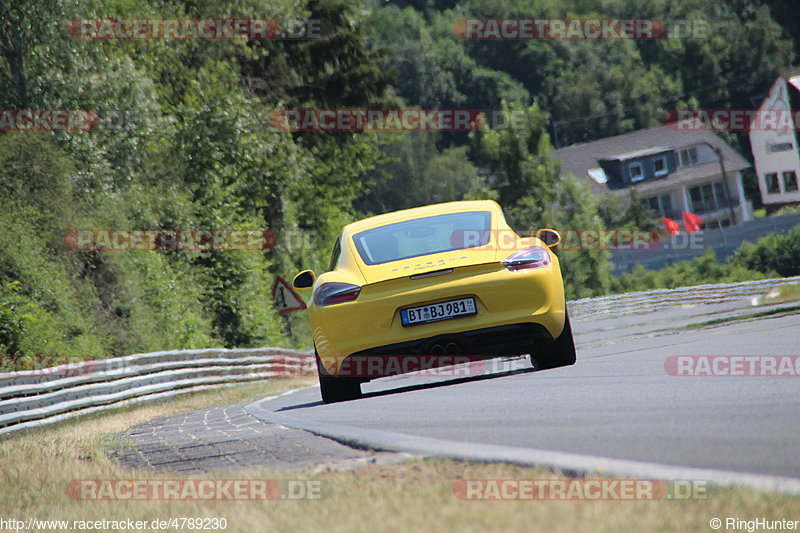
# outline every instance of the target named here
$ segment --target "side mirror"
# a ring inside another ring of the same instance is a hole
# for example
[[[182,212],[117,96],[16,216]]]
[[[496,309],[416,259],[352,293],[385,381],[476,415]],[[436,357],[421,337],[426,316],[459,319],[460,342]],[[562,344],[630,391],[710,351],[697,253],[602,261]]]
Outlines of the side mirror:
[[[311,270],[305,270],[296,275],[293,280],[292,284],[294,288],[300,289],[311,288],[313,285],[316,279],[314,272]]]
[[[555,249],[561,241],[561,237],[557,231],[550,229],[539,229],[536,234],[536,237],[541,240],[551,249]]]

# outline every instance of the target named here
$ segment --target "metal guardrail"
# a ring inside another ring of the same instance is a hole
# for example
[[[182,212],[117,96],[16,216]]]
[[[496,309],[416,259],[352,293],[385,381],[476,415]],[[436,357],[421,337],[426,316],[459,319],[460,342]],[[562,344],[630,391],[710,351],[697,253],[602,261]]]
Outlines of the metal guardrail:
[[[280,348],[254,349],[209,349],[154,352],[94,361],[88,361],[37,370],[0,373],[0,435],[106,409],[116,408],[134,402],[158,399],[180,394],[285,375],[308,375],[315,367],[314,357],[304,352]],[[693,304],[719,303],[763,293],[773,288],[800,282],[799,277],[648,291],[567,302],[573,318],[588,318],[634,314]]]
[[[165,351],[63,365],[46,369],[0,373],[0,434],[49,423],[80,414],[118,407],[121,402],[139,401],[232,384],[280,376],[306,374],[310,365],[315,365],[313,356],[303,352],[279,348],[256,349],[216,349]]]
[[[625,294],[584,299],[568,302],[570,314],[573,318],[599,318],[611,316],[622,316],[650,312],[689,305],[721,303],[758,295],[778,287],[800,283],[800,276],[743,282],[644,291]]]

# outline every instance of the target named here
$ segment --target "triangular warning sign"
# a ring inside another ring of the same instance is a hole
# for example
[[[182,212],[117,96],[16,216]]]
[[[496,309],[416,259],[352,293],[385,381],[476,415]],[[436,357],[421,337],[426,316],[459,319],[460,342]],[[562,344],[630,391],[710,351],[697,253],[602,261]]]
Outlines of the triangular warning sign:
[[[275,279],[272,292],[275,306],[278,310],[277,312],[281,315],[300,310],[305,310],[307,307],[304,301],[297,293],[285,280],[280,277],[276,276]]]

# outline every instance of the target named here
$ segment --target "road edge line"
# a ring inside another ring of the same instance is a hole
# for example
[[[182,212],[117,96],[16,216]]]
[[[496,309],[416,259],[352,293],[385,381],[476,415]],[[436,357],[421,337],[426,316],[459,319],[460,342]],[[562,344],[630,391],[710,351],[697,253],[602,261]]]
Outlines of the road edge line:
[[[800,479],[738,472],[645,462],[538,449],[486,444],[457,442],[322,422],[303,421],[265,409],[259,405],[274,398],[268,398],[246,405],[245,409],[249,414],[264,421],[310,432],[319,436],[330,438],[352,447],[392,452],[411,453],[416,455],[485,462],[502,462],[530,466],[556,467],[562,470],[587,474],[629,476],[640,478],[668,480],[705,480],[722,487],[735,486],[762,491],[800,495]]]

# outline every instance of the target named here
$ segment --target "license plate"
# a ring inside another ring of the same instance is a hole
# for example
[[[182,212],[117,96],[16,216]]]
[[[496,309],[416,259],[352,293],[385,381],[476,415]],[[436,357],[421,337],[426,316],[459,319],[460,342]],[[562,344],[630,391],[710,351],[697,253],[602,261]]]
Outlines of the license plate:
[[[446,320],[459,317],[475,315],[477,311],[474,297],[460,299],[410,308],[401,310],[401,322],[403,327]]]

